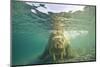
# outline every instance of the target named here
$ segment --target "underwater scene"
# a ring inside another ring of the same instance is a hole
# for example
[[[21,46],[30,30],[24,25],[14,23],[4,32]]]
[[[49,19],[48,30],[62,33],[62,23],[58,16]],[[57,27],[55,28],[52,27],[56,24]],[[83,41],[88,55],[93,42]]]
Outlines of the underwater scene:
[[[12,40],[12,53],[11,64],[14,65],[26,65],[51,64],[67,63],[80,62],[92,61],[96,61],[96,6],[90,5],[83,5],[67,4],[55,3],[37,2],[29,1],[31,2],[25,1],[12,1],[11,8],[11,15],[12,21],[11,19],[12,30],[11,34]]]

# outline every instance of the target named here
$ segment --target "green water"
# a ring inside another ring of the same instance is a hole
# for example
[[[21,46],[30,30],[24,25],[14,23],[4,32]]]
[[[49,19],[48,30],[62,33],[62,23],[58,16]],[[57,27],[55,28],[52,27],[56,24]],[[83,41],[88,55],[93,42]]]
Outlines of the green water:
[[[48,40],[46,36],[43,34],[43,36],[41,32],[41,34],[39,33],[40,34],[30,33],[23,33],[17,32],[19,33],[13,33],[12,44],[12,48],[13,56],[12,57],[14,62],[12,63],[17,64],[15,63],[20,64],[26,64],[33,60],[33,59],[37,58],[37,56],[41,55],[43,53],[44,49],[45,48],[47,44],[47,40]]]
[[[15,65],[22,65],[31,64],[29,63],[37,59],[44,51],[48,43],[48,41],[50,33],[49,34],[50,30],[49,31],[50,27],[49,27],[51,23],[49,22],[51,21],[47,21],[47,24],[42,21],[38,20],[40,19],[36,14],[32,13],[31,14],[30,6],[26,5],[25,2],[13,2],[12,7],[12,64]],[[92,8],[87,8],[82,12],[77,14],[77,12],[72,14],[74,19],[78,19],[82,20],[79,25],[81,26],[77,27],[77,29],[85,30],[88,31],[88,34],[85,35],[81,34],[81,35],[71,39],[71,45],[73,49],[75,49],[80,56],[80,58],[82,57],[87,58],[84,60],[95,60],[95,49],[96,51],[95,46],[95,32],[96,34],[95,29],[95,7],[90,7]],[[84,28],[80,25],[84,25],[81,23],[85,23],[85,28]],[[89,22],[91,22],[90,24],[86,24]],[[43,15],[45,14],[40,13]],[[84,29],[87,28],[89,29]],[[90,13],[87,13],[88,12]],[[33,63],[34,65],[34,62]]]

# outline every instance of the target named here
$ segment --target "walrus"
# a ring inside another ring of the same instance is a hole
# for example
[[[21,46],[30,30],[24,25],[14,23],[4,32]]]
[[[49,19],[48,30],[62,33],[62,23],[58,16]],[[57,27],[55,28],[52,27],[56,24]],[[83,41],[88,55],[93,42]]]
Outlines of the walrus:
[[[68,46],[64,44],[70,44],[68,43],[70,42],[66,43],[67,41],[62,31],[54,31],[53,33],[52,31],[49,41],[49,53],[52,58],[54,62],[56,62],[60,60],[64,60],[64,58],[66,55],[66,48],[64,47]]]
[[[51,58],[54,62],[57,62],[63,60],[68,57],[70,56],[70,48],[69,50],[70,46],[69,47],[70,43],[67,36],[66,38],[64,35],[64,24],[62,20],[60,19],[61,18],[55,15],[52,17],[53,21],[52,29],[51,36],[50,34],[48,45],[49,43],[49,54]]]

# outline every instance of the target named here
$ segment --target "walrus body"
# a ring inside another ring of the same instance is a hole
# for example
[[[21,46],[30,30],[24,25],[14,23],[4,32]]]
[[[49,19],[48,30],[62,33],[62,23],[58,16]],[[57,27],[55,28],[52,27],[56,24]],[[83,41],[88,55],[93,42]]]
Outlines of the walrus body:
[[[59,18],[61,17],[59,17],[55,15],[56,16],[53,16],[52,20],[53,18],[53,28],[52,26],[53,30],[50,36],[49,40],[48,44],[49,42],[49,53],[51,57],[53,60],[54,61],[56,61],[54,62],[61,60],[65,60],[63,59],[69,55],[68,53],[69,51],[69,40],[65,38],[69,38],[67,37],[65,37],[64,34],[64,22],[63,24],[62,19]]]
[[[66,48],[68,43],[65,42],[67,42],[66,38],[65,38],[63,33],[60,31],[56,31],[58,32],[53,32],[50,37],[49,44],[49,51],[51,58],[52,56],[53,61],[64,60],[64,58],[66,55]]]

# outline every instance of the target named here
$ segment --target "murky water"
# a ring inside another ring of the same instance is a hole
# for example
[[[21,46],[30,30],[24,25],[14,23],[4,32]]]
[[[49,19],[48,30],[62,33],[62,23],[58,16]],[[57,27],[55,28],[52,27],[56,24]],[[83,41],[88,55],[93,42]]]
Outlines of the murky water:
[[[36,14],[31,12],[31,7],[26,4],[24,3],[26,2],[13,2],[12,7],[12,64],[15,65],[22,65],[31,64],[31,63],[35,64],[37,60],[38,57],[41,56],[48,44],[48,40],[50,35],[51,27],[48,26],[51,24],[48,20],[48,23],[44,23],[44,21],[42,21],[38,20],[42,18],[39,18]],[[76,51],[79,56],[78,58],[68,60],[68,61],[66,62],[71,61],[69,62],[77,60],[84,61],[88,61],[95,60],[95,49],[96,51],[95,47],[96,43],[95,42],[95,12],[89,12],[89,14],[85,14],[88,12],[84,12],[87,11],[89,11],[89,8],[86,8],[82,14],[81,12],[80,14],[82,15],[78,15],[78,16],[74,14],[73,17],[74,19],[78,19],[82,21],[81,22],[78,27],[77,25],[76,27],[77,29],[75,30],[70,30],[69,28],[68,32],[65,28],[65,32],[67,32],[67,34],[65,33],[66,36],[68,33],[71,43],[71,47]],[[90,10],[90,11],[93,10],[95,11],[93,6],[89,6],[87,7],[91,7]],[[85,28],[82,27],[83,24],[81,23],[85,23]],[[86,24],[89,22],[90,22],[90,24]],[[74,25],[74,24],[75,23],[71,24]],[[73,28],[71,29],[75,28],[71,26]],[[42,15],[44,15],[43,13]],[[85,29],[86,28],[88,29]]]

